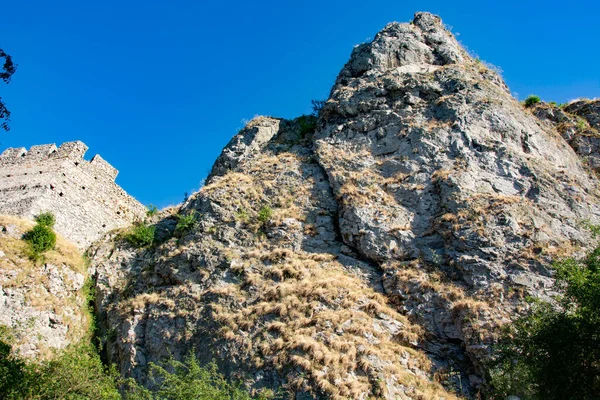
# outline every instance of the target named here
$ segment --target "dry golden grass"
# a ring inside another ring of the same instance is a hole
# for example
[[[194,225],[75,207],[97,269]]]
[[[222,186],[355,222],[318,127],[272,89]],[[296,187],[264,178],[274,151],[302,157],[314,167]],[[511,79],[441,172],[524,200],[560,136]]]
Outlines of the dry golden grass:
[[[360,279],[351,275],[329,254],[294,253],[287,249],[256,249],[244,255],[232,268],[239,277],[241,290],[221,291],[222,304],[241,304],[237,310],[221,305],[212,305],[213,316],[221,325],[220,333],[223,339],[249,347],[257,368],[268,364],[287,375],[290,390],[310,390],[315,387],[323,394],[334,399],[358,398],[370,394],[383,395],[372,383],[384,377],[392,377],[415,393],[423,392],[422,398],[454,398],[418,372],[430,370],[429,359],[412,347],[419,341],[423,331],[387,305],[385,297],[375,292]],[[394,321],[400,329],[393,334],[382,328],[384,321]]]
[[[86,277],[87,273],[85,261],[76,246],[58,235],[55,248],[44,253],[44,264],[38,265],[29,259],[26,254],[27,245],[24,240],[3,235],[0,239],[0,250],[6,254],[0,260],[0,285],[6,288],[19,288],[25,292],[26,306],[41,310],[51,310],[61,317],[63,323],[68,329],[66,338],[70,341],[78,341],[89,333],[90,318],[86,309],[86,301],[83,290],[58,294],[50,293],[48,286],[48,277],[45,264],[57,266],[59,274],[63,266]],[[15,225],[21,235],[34,226],[34,222],[10,216],[0,215],[0,225]],[[42,338],[37,344],[40,358],[47,358],[52,354],[52,350],[46,346]],[[16,345],[20,345],[31,341],[31,332],[15,330],[19,339]],[[69,285],[68,276],[63,273],[63,277]]]
[[[452,171],[451,170],[443,169],[438,169],[432,174],[431,178],[433,182],[442,181],[444,181],[448,179],[452,173]]]
[[[236,222],[256,233],[263,226],[257,217],[262,206],[272,208],[272,214],[269,223],[275,226],[281,225],[285,219],[292,218],[304,222],[305,214],[302,209],[309,201],[310,189],[314,183],[313,177],[291,180],[286,180],[286,173],[294,172],[300,175],[301,171],[302,159],[294,153],[283,152],[275,156],[268,156],[252,159],[245,167],[245,173],[229,172],[201,190],[201,194],[214,200],[231,211]]]
[[[467,294],[463,289],[449,282],[444,282],[439,272],[425,272],[416,262],[411,265],[402,265],[395,263],[389,263],[383,268],[394,271],[393,284],[404,293],[422,296],[428,293],[428,298],[439,303],[440,309],[448,312],[455,324],[461,328],[467,344],[490,344],[496,342],[498,338],[498,329],[508,318],[502,310],[493,306],[505,295],[503,287],[494,287],[494,293],[482,293],[476,296]]]

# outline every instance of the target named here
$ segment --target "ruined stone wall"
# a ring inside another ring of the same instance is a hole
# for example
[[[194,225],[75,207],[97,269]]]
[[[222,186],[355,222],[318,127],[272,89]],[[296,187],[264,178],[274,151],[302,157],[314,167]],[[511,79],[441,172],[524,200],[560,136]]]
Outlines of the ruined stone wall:
[[[83,158],[88,148],[84,143],[78,141],[65,143],[57,148],[54,144],[34,146],[28,151],[24,148],[8,148],[0,156],[0,214],[14,215],[31,218],[43,211],[52,211],[56,217],[55,230],[75,243],[81,248],[85,248],[110,230],[126,226],[144,217],[146,208],[122,189],[115,182],[118,171],[98,155],[88,161]]]

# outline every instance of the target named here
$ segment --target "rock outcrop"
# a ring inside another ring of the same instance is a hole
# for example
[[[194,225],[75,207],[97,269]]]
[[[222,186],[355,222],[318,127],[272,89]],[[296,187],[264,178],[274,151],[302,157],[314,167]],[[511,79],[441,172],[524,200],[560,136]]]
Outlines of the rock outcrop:
[[[600,172],[600,100],[589,101],[587,100],[578,100],[561,107],[548,103],[538,103],[532,109],[533,114],[539,118],[547,127],[556,129],[573,148],[582,160],[584,164],[588,165],[596,172]]]
[[[293,121],[261,117],[254,120],[232,140],[214,166],[208,184],[186,202],[179,213],[198,217],[196,225],[189,231],[173,231],[173,216],[165,216],[158,224],[175,235],[152,248],[137,250],[111,234],[90,248],[96,285],[98,320],[107,357],[125,374],[143,382],[148,363],[173,355],[178,359],[194,349],[202,361],[215,360],[223,372],[257,390],[264,388],[288,390],[298,399],[321,398],[451,399],[457,395],[474,398],[485,386],[483,367],[500,326],[526,309],[525,296],[550,297],[552,277],[549,267],[554,258],[583,252],[592,239],[583,225],[600,221],[598,183],[553,124],[541,122],[512,98],[501,77],[468,55],[436,16],[419,12],[410,24],[389,23],[370,43],[357,46],[340,74],[317,121],[305,116]]]
[[[87,310],[87,299],[83,290],[85,275],[85,267],[82,255],[74,245],[59,237],[57,247],[45,254],[46,261],[38,265],[25,256],[25,242],[21,239],[23,234],[33,226],[31,222],[12,217],[0,215],[0,333],[3,340],[8,340],[19,354],[27,358],[44,359],[50,357],[54,350],[62,349],[72,343],[77,343],[88,334],[90,319]]]

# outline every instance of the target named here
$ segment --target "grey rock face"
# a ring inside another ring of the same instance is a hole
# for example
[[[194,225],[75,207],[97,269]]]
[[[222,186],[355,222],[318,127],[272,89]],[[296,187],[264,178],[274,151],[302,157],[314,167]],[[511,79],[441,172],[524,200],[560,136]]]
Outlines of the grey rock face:
[[[565,106],[565,111],[572,114],[579,116],[585,119],[589,124],[593,128],[597,131],[600,130],[600,102],[599,98],[594,100],[580,100],[572,102]]]
[[[260,149],[212,177],[209,184],[187,202],[181,213],[197,213],[200,217],[198,225],[180,238],[173,238],[152,250],[136,251],[109,237],[91,249],[97,285],[97,308],[107,354],[123,373],[144,382],[147,364],[172,355],[180,359],[194,347],[202,361],[215,360],[226,374],[244,380],[256,390],[265,387],[289,390],[299,398],[364,398],[375,393],[386,398],[427,396],[453,398],[439,384],[431,382],[430,362],[417,348],[420,329],[386,304],[378,271],[374,266],[357,258],[356,254],[342,243],[336,229],[338,207],[324,172],[316,162],[310,149],[310,137],[302,133],[298,122],[262,118],[260,125],[279,124],[279,129],[269,142],[257,145]],[[260,217],[264,209],[272,210],[269,218]]]
[[[580,100],[569,104],[564,107],[558,107],[552,104],[542,103],[535,105],[531,112],[540,119],[545,126],[558,131],[571,146],[580,157],[583,162],[588,165],[596,172],[600,172],[600,100],[591,101],[585,100]]]
[[[215,358],[222,371],[254,388],[284,388],[299,398],[455,398],[438,384],[442,382],[463,396],[475,398],[485,385],[483,365],[498,334],[498,327],[527,309],[524,296],[549,297],[553,278],[548,266],[557,257],[582,253],[591,241],[582,221],[600,222],[597,178],[589,173],[553,123],[543,123],[514,100],[499,76],[468,56],[436,16],[419,12],[411,24],[390,24],[370,43],[357,46],[340,74],[318,119],[316,133],[311,133],[306,119],[291,121],[263,118],[253,121],[233,139],[216,162],[207,186],[190,198],[179,212],[198,215],[196,227],[151,249],[135,250],[111,236],[90,248],[97,285],[99,322],[108,356],[123,373],[143,381],[147,364],[173,354],[180,359],[193,347],[204,362]]]
[[[520,303],[506,294],[515,290],[524,290],[536,296],[545,296],[551,281],[548,265],[556,254],[573,245],[585,247],[591,239],[583,227],[584,220],[598,221],[597,181],[583,167],[572,150],[552,127],[545,129],[511,97],[505,85],[497,75],[465,54],[437,17],[427,14],[418,14],[412,24],[389,24],[372,42],[358,47],[340,74],[323,109],[315,139],[316,155],[327,174],[339,204],[339,229],[346,244],[383,266],[385,291],[433,335],[428,344],[431,352],[442,360],[449,357],[438,349],[457,339],[477,372],[486,348],[494,339],[492,332],[476,337],[467,336],[465,326],[451,306],[454,301],[442,300],[436,290],[410,285],[399,277],[408,268],[426,282],[433,270],[443,282],[449,282],[482,303],[482,309],[472,310],[481,322],[492,326],[505,320]]]
[[[223,175],[226,171],[234,169],[239,163],[258,151],[269,142],[279,129],[280,120],[272,118],[259,117],[252,120],[245,128],[232,138],[232,139],[224,149],[222,153],[216,161],[207,180],[209,183],[213,176]]]

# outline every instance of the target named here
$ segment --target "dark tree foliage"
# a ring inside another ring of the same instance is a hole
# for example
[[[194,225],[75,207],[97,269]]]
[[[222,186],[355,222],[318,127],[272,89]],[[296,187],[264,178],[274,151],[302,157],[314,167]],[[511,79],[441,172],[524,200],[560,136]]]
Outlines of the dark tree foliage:
[[[316,117],[318,117],[320,113],[326,102],[326,100],[318,100],[315,99],[311,100],[312,111],[312,115]]]
[[[564,294],[558,299],[557,307],[544,302],[537,302],[528,316],[518,319],[507,331],[498,349],[498,357],[495,367],[491,370],[492,382],[498,399],[510,395],[516,395],[523,399],[565,399],[600,399],[600,246],[582,260],[568,259],[555,264],[557,288]]]
[[[0,72],[0,78],[5,83],[9,83],[13,74],[16,71],[17,65],[13,63],[11,56],[7,54],[0,48],[0,63],[3,58],[4,60],[3,66]],[[0,96],[0,129],[7,131],[10,129],[8,123],[10,120],[10,112],[5,105]]]

